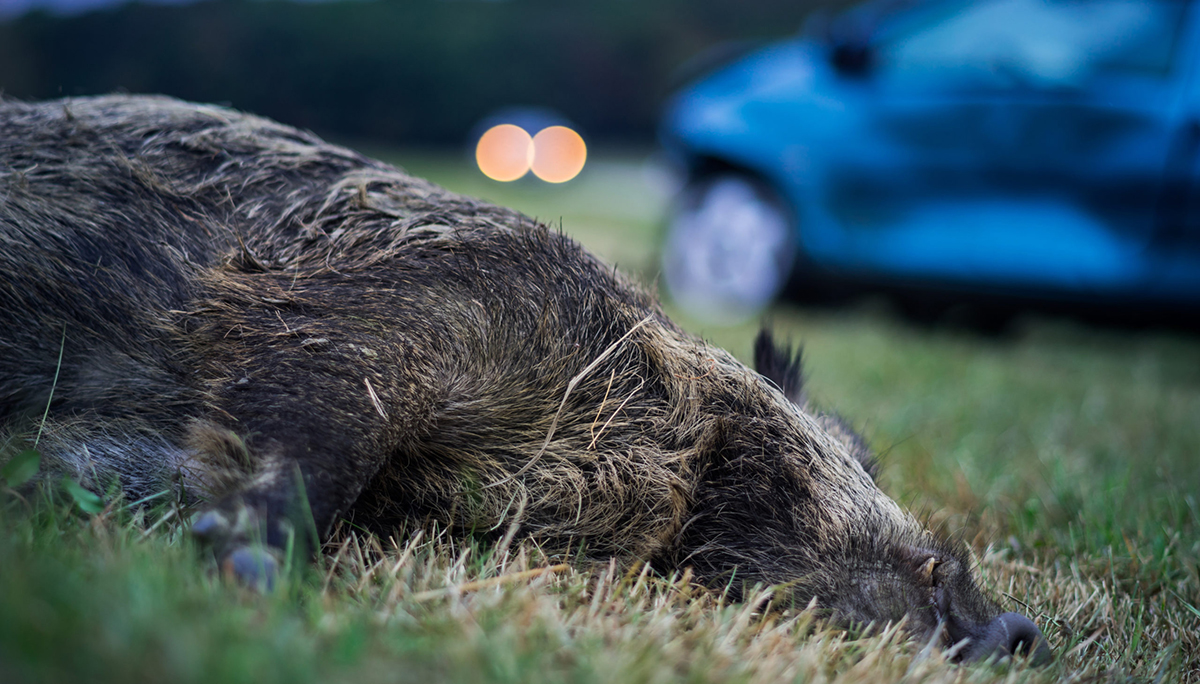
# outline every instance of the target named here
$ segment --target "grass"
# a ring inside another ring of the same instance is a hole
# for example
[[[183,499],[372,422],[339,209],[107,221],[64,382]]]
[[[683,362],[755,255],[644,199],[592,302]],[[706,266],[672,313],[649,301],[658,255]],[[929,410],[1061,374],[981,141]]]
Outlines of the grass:
[[[904,640],[893,630],[864,636],[830,629],[804,610],[774,604],[769,590],[745,604],[731,604],[678,576],[664,577],[633,567],[546,556],[531,543],[493,548],[432,533],[379,539],[343,529],[315,568],[299,571],[271,595],[258,595],[222,581],[190,541],[169,505],[137,510],[115,504],[87,514],[68,493],[50,493],[32,502],[0,489],[0,682],[150,681],[309,682],[551,682],[1200,681],[1200,340],[1165,333],[1105,331],[1060,320],[1029,319],[1008,339],[981,338],[950,330],[914,329],[877,306],[834,312],[781,307],[771,313],[776,331],[804,344],[810,391],[820,405],[838,410],[863,429],[884,460],[880,484],[893,497],[971,543],[984,581],[1007,608],[1031,614],[1044,628],[1059,658],[1048,669],[951,665],[938,652]],[[643,275],[653,273],[653,240],[664,197],[633,157],[602,159],[568,186],[490,184],[449,155],[409,154],[400,163],[449,187],[492,198],[558,224],[607,258]],[[709,329],[687,320],[684,324],[747,359],[755,326]]]

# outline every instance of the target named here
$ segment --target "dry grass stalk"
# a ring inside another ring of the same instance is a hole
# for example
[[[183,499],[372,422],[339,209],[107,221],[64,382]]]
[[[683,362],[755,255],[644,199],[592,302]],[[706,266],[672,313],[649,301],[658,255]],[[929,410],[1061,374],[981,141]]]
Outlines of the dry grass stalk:
[[[523,571],[470,582],[441,589],[420,592],[412,596],[410,600],[418,603],[450,595],[463,594],[512,583],[535,578],[548,574],[563,572],[571,568],[568,564],[558,564],[558,565]]]

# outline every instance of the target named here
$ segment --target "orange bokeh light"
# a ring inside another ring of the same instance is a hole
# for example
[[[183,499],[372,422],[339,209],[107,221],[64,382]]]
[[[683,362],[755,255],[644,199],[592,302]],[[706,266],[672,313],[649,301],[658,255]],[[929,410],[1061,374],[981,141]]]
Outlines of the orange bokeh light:
[[[532,162],[532,169],[535,175],[544,181],[552,183],[561,183],[573,179],[583,168],[587,157],[586,146],[581,136],[572,129],[562,126],[550,126],[537,133],[532,140],[533,157]]]
[[[526,174],[534,163],[535,156],[533,139],[523,128],[510,124],[501,124],[488,129],[479,140],[476,150],[476,160],[481,171],[488,177],[498,181],[511,181],[519,179]]]

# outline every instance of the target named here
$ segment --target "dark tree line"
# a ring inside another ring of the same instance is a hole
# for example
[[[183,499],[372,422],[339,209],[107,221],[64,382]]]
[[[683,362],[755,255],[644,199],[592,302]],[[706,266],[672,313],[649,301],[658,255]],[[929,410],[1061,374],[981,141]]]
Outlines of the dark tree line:
[[[498,107],[520,104],[556,107],[598,139],[636,141],[650,140],[662,102],[687,61],[726,41],[775,39],[796,32],[815,5],[783,0],[610,0],[603,2],[548,0],[473,1],[463,0],[385,0],[312,4],[258,0],[213,0],[182,6],[131,4],[69,18],[34,12],[0,25],[0,89],[14,97],[41,98],[123,91],[164,93],[194,100],[226,103],[337,137],[414,144],[457,144],[478,119]]]

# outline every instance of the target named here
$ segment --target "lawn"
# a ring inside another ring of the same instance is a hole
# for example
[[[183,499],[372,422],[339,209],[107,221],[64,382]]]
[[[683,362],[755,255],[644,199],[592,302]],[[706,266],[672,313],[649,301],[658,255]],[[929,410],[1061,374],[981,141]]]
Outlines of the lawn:
[[[1028,318],[1005,338],[910,326],[876,303],[839,311],[778,307],[769,317],[779,336],[804,344],[809,392],[822,407],[839,411],[863,431],[882,458],[882,488],[931,522],[970,543],[985,583],[1006,609],[1027,613],[1043,627],[1058,657],[1049,668],[951,665],[937,651],[903,640],[894,628],[863,636],[828,627],[805,611],[774,605],[769,589],[752,602],[736,604],[690,584],[686,575],[661,576],[645,568],[546,556],[529,542],[486,546],[425,531],[378,539],[344,529],[315,568],[295,572],[273,595],[259,595],[220,580],[191,543],[169,504],[134,509],[118,502],[93,515],[62,491],[29,500],[0,488],[0,682],[426,682],[582,682],[1171,681],[1200,681],[1200,339],[1168,333],[1103,330],[1059,319]],[[669,184],[636,154],[599,155],[576,181],[557,187],[534,181],[502,185],[485,180],[457,154],[418,152],[379,155],[454,189],[508,204],[553,224],[648,283],[654,278],[654,241]],[[715,328],[684,320],[684,325],[747,360],[755,325]]]

